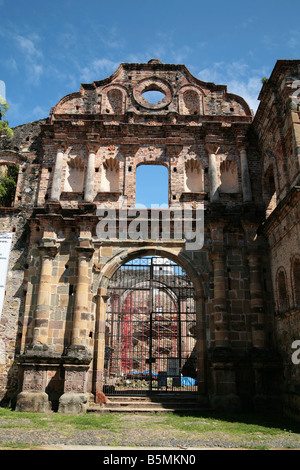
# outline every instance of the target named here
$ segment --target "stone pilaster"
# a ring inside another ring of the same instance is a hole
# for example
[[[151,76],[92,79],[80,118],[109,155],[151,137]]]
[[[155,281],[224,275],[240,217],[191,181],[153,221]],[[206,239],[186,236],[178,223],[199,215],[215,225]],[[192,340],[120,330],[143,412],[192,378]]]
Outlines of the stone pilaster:
[[[211,222],[210,227],[212,246],[211,258],[213,266],[213,284],[214,288],[213,295],[213,311],[215,335],[215,347],[228,347],[229,343],[228,330],[228,316],[226,304],[226,293],[225,270],[224,236],[223,232],[224,228],[224,223],[220,222]]]
[[[88,159],[86,168],[85,181],[84,196],[84,200],[87,202],[92,202],[94,198],[94,185],[95,163],[95,148],[90,146],[88,146]]]
[[[212,254],[213,269],[214,281],[214,294],[213,305],[214,317],[215,339],[215,347],[229,347],[228,324],[228,315],[226,305],[226,295],[225,272],[225,256],[223,252],[216,249]]]
[[[265,340],[263,298],[263,293],[261,281],[260,264],[260,258],[259,254],[255,252],[248,253],[250,288],[250,299],[251,317],[252,339],[252,344],[254,348],[264,348],[265,344]]]
[[[47,345],[48,341],[48,331],[50,316],[51,295],[52,275],[52,266],[53,260],[57,252],[57,248],[55,244],[55,240],[50,241],[52,242],[44,243],[39,247],[41,263],[41,267],[40,276],[35,314],[33,333],[33,344],[40,344]]]
[[[206,149],[208,153],[209,157],[209,173],[210,195],[210,201],[213,202],[218,202],[219,200],[219,189],[218,191],[219,183],[217,171],[216,156],[216,154],[218,149],[217,145],[210,144],[206,144]]]
[[[227,312],[225,272],[224,234],[223,233],[224,227],[222,223],[215,222],[210,225],[213,246],[211,256],[213,267],[213,282],[214,288],[213,295],[214,337],[215,335],[214,347],[210,352],[210,359],[212,378],[212,387],[211,402],[212,406],[219,410],[225,410],[235,412],[240,409],[240,401],[237,395],[236,382],[236,378],[234,362],[234,355],[230,346],[229,335],[229,313]]]
[[[53,227],[53,222],[50,217],[40,221],[44,230],[43,237],[38,248],[40,253],[40,276],[38,286],[37,301],[33,321],[32,341],[25,350],[23,355],[19,357],[20,372],[23,377],[22,386],[22,391],[17,397],[16,409],[19,411],[42,412],[48,412],[52,406],[46,391],[50,379],[57,370],[59,366],[59,357],[54,351],[48,340],[49,330],[51,297],[53,280],[53,261],[58,251],[56,242],[55,231]]]
[[[70,362],[72,363],[64,363],[65,374],[64,389],[64,393],[59,400],[59,408],[57,412],[67,414],[77,414],[84,413],[87,411],[89,404],[89,395],[87,392],[87,387],[89,364],[83,364],[85,363],[78,364]]]
[[[130,189],[135,186],[136,171],[135,162],[135,155],[139,149],[139,145],[123,143],[121,147],[123,158],[123,163],[121,159],[121,164],[120,171],[123,164],[123,170],[120,175],[120,185],[122,192],[122,199],[124,205],[129,207],[134,206],[135,202],[135,193]]]
[[[85,412],[88,408],[89,396],[87,389],[88,372],[92,358],[92,353],[89,348],[89,333],[91,318],[91,305],[89,294],[91,289],[89,272],[91,259],[95,250],[91,245],[91,229],[89,224],[81,221],[79,244],[76,249],[78,258],[78,270],[75,296],[71,342],[63,358],[65,372],[64,389],[64,393],[59,400],[59,412],[69,414]]]
[[[51,405],[49,401],[47,393],[45,391],[47,384],[47,374],[48,368],[46,364],[37,365],[36,363],[23,361],[21,365],[23,374],[22,392],[17,395],[16,411],[46,413],[50,411]]]
[[[104,371],[105,351],[105,330],[106,310],[106,306],[108,298],[106,291],[107,290],[102,288],[98,293],[97,309],[97,313],[95,337],[95,349],[96,353],[94,359],[94,370],[95,392],[95,400],[100,402],[101,392],[103,391],[104,379],[105,369]]]
[[[261,274],[261,254],[257,242],[257,230],[258,228],[257,223],[253,223],[242,219],[242,224],[244,229],[248,250],[246,256],[248,262],[249,276],[250,307],[251,319],[252,344],[254,348],[264,348],[265,344],[265,328],[264,307],[263,290]]]
[[[179,184],[180,180],[180,172],[174,172],[174,167],[177,171],[179,169],[178,164],[179,156],[183,149],[183,145],[166,145],[165,152],[168,157],[169,161],[169,191],[168,189],[169,197],[169,205],[178,204],[181,195],[184,188],[183,184]]]
[[[207,353],[206,330],[205,314],[204,307],[204,303],[205,299],[201,296],[196,296],[196,294],[194,298],[196,305],[196,333],[197,341],[196,345],[197,355],[197,375],[198,389],[199,395],[198,400],[203,402],[203,404],[206,404],[207,383],[206,370]]]
[[[247,152],[245,147],[244,146],[239,148],[240,155],[241,171],[242,182],[243,200],[245,202],[252,202],[252,195],[251,184],[248,166]]]
[[[51,195],[50,199],[54,201],[59,201],[61,193],[62,179],[62,175],[64,159],[64,149],[63,145],[59,145],[57,149],[57,153],[56,158],[53,175],[51,194]]]
[[[90,265],[90,261],[94,253],[94,249],[88,246],[77,246],[78,262],[78,273],[75,298],[73,319],[72,340],[72,345],[81,345],[85,347],[87,346],[88,330],[90,319],[90,301],[89,297],[90,287],[89,269]]]

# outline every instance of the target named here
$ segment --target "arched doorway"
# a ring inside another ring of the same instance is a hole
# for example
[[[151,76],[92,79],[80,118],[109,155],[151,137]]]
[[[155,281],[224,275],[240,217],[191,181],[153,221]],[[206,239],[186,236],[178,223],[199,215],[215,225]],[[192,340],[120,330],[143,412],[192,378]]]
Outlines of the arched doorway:
[[[196,323],[196,307],[195,292],[192,282],[183,268],[174,261],[157,255],[149,255],[132,259],[120,266],[110,279],[107,291],[105,329],[104,382],[103,390],[107,395],[116,394],[141,394],[198,392],[198,373]]]

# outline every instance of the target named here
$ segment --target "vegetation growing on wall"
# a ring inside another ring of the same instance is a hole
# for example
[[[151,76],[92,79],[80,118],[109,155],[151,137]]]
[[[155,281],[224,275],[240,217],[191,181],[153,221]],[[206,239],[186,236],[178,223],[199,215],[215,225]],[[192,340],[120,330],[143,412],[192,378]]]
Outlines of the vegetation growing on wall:
[[[14,200],[18,174],[18,167],[14,165],[9,165],[7,166],[2,166],[0,169],[0,206],[11,207]]]
[[[9,105],[5,99],[0,95],[0,135],[5,134],[9,136],[13,136],[13,130],[9,127],[8,122],[8,121],[2,119],[6,117],[6,114],[9,108]]]

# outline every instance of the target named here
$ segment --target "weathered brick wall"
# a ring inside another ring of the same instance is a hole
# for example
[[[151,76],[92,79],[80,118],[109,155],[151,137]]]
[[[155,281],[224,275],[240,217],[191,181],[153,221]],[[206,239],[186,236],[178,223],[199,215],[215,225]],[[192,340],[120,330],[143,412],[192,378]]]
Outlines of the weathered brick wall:
[[[272,284],[274,295],[276,339],[283,361],[283,392],[284,406],[287,413],[299,417],[299,365],[292,363],[292,344],[294,340],[299,340],[299,307],[295,302],[295,287],[293,279],[293,262],[300,254],[299,207],[299,177],[300,173],[299,160],[299,107],[293,95],[296,90],[295,83],[299,78],[299,61],[278,61],[268,82],[264,85],[260,97],[262,101],[254,121],[254,127],[258,136],[258,146],[261,151],[263,159],[263,189],[265,202],[269,202],[272,192],[276,193],[272,198],[272,206],[267,212],[267,220],[264,225],[263,230],[268,239],[270,254],[270,264]]]
[[[8,224],[16,224],[16,233],[22,234],[26,225],[26,240],[12,250],[12,257],[23,255],[17,271],[10,276],[6,308],[1,320],[3,326],[7,361],[2,370],[2,394],[6,389],[5,378],[13,364],[14,343],[19,344],[14,352],[21,352],[25,357],[35,340],[42,353],[49,354],[52,366],[42,371],[38,392],[45,388],[57,397],[65,391],[78,391],[78,381],[66,383],[60,367],[67,349],[72,346],[76,310],[79,332],[76,341],[87,346],[100,361],[104,353],[94,341],[99,317],[99,286],[105,290],[114,269],[131,255],[159,254],[163,248],[174,260],[184,259],[191,272],[201,304],[202,361],[206,368],[212,393],[223,394],[236,393],[238,386],[246,391],[248,380],[238,379],[240,367],[253,367],[249,353],[254,348],[276,348],[272,289],[267,245],[264,236],[255,233],[264,220],[263,187],[263,162],[260,151],[266,152],[264,145],[258,148],[255,132],[262,136],[271,135],[272,129],[263,121],[263,131],[251,128],[253,117],[248,106],[242,98],[227,93],[226,87],[202,82],[193,77],[184,66],[163,65],[158,61],[151,61],[147,64],[121,64],[117,71],[108,79],[81,86],[80,91],[63,98],[51,111],[49,119],[17,131],[14,143],[5,143],[7,149],[14,147],[23,155],[24,169],[20,174],[16,200],[22,209],[28,208],[20,225],[11,217]],[[97,209],[103,201],[108,207],[118,207],[120,202],[135,203],[137,167],[143,164],[161,164],[169,169],[169,204],[202,201],[205,211],[205,236],[203,250],[185,250],[182,241],[142,240],[100,240],[97,233]],[[253,199],[244,203],[241,147],[245,148]],[[91,149],[94,153],[93,194],[87,204],[84,198],[85,181]],[[63,150],[59,200],[51,200],[58,151]],[[215,156],[219,199],[217,203],[212,202],[210,175],[212,151]],[[198,168],[202,189],[194,192],[185,184],[190,167]],[[103,373],[92,361],[89,371],[88,392],[97,390],[96,373]],[[153,90],[160,91],[166,96],[161,102],[152,104],[145,101],[142,93]],[[228,168],[232,169],[233,192],[229,186],[222,192],[222,172]],[[229,355],[221,358],[224,369],[213,355],[215,346],[221,344]],[[25,379],[26,390],[34,390],[34,377],[29,367]],[[86,295],[86,305],[76,308],[75,298],[78,291]],[[44,272],[42,257],[51,244],[52,251]],[[269,114],[274,117],[274,109],[268,106],[259,119],[260,124]],[[273,145],[278,149],[280,144],[279,131],[275,128]],[[80,265],[80,255],[86,251],[95,252]],[[280,170],[285,171],[282,151],[279,155]],[[231,361],[229,349],[234,352],[234,368]],[[256,389],[256,393],[265,394],[265,389]],[[64,376],[68,381],[76,372]],[[266,370],[269,365],[260,359]],[[18,303],[13,304],[17,292]]]
[[[297,184],[297,180],[299,177],[300,164],[299,159],[299,105],[297,105],[297,100],[300,102],[296,84],[300,77],[298,61],[279,61],[274,69],[268,82],[263,86],[260,96],[261,103],[256,114],[253,127],[258,137],[258,144],[262,157],[263,171],[262,178],[271,165],[274,172],[274,176],[277,198],[277,202],[283,199],[289,190],[289,186]]]
[[[24,319],[26,293],[28,284],[27,272],[29,251],[29,231],[28,222],[37,198],[40,167],[37,163],[41,155],[40,128],[41,121],[20,126],[14,129],[14,134],[13,138],[2,137],[0,143],[0,162],[19,165],[19,174],[13,207],[9,208],[1,208],[0,217],[0,233],[13,233],[6,286],[6,293],[0,323],[0,400],[8,393],[9,397],[16,389],[18,385],[18,372],[15,363],[16,354],[20,353],[22,327]]]

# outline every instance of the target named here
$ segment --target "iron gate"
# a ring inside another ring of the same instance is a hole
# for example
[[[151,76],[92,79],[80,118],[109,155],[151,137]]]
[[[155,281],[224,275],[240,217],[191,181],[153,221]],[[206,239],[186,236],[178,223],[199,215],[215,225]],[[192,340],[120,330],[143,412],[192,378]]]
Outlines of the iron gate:
[[[156,392],[189,392],[197,390],[196,324],[194,290],[191,281],[181,267],[168,259],[151,256],[135,259],[121,266],[111,279],[109,284],[105,336],[105,385],[104,389],[106,394],[152,394]]]

